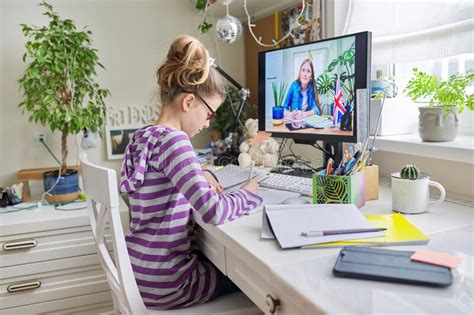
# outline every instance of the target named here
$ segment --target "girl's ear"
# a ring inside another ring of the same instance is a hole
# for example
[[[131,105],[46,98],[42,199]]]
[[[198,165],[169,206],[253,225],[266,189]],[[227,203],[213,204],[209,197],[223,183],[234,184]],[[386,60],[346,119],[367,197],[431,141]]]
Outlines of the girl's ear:
[[[181,106],[184,112],[188,112],[191,108],[193,105],[194,99],[195,101],[195,96],[192,94],[188,93],[187,95],[186,93],[181,102]]]

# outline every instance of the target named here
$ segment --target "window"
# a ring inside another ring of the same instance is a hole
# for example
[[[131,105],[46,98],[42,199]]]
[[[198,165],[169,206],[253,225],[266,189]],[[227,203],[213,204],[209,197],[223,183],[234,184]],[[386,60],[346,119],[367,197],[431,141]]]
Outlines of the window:
[[[384,66],[378,66],[374,65],[374,71],[380,68],[389,70],[383,72],[395,76],[395,81],[399,88],[399,93],[401,93],[408,81],[412,76],[412,69],[415,67],[424,72],[436,75],[437,76],[444,80],[448,79],[452,74],[459,73],[465,73],[470,69],[474,69],[474,53],[470,53],[457,56],[436,59],[425,61],[421,61],[406,63],[400,63],[396,64],[392,67]],[[466,109],[460,114],[460,125],[459,134],[469,134],[474,135],[474,112]],[[469,93],[474,93],[474,83],[472,83],[468,88]]]
[[[342,0],[345,4],[338,3],[338,9],[346,9],[347,14],[335,13],[335,18],[344,16],[344,21],[336,22],[335,27],[343,25],[342,35],[369,30],[373,35],[372,64],[372,76],[375,80],[375,69],[382,69],[385,77],[393,75],[399,88],[399,96],[412,74],[412,68],[416,67],[425,72],[436,75],[445,80],[455,72],[463,73],[474,68],[474,15],[474,1],[468,0],[452,0],[448,1],[434,0],[387,0],[383,1],[373,0]],[[473,135],[474,123],[474,112],[465,109],[460,118],[460,133]],[[472,85],[468,88],[473,91]]]

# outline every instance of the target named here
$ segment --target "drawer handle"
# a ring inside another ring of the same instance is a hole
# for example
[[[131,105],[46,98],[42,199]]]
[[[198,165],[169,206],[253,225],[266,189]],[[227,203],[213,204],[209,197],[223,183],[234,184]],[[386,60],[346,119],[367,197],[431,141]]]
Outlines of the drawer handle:
[[[31,281],[20,283],[8,285],[7,290],[10,293],[18,292],[23,291],[36,289],[40,287],[41,286],[41,282],[37,280],[33,280],[35,281]]]
[[[37,241],[33,239],[31,239],[29,240],[13,241],[9,242],[5,242],[3,245],[3,250],[6,251],[22,249],[28,248],[32,248],[37,246]]]
[[[278,299],[273,298],[270,294],[268,294],[265,300],[268,307],[269,312],[273,314],[276,310],[277,308],[280,304],[280,300]]]

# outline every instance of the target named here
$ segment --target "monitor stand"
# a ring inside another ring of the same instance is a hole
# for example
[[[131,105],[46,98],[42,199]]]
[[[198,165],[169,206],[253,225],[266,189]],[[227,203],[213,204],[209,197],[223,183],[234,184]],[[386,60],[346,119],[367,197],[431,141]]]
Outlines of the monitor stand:
[[[340,161],[342,160],[343,150],[342,142],[331,142],[323,141],[322,146],[314,142],[305,141],[299,140],[293,140],[296,142],[294,143],[310,145],[315,148],[322,151],[324,160],[322,165],[315,170],[318,171],[322,170],[326,167],[329,157],[333,159],[335,165],[339,165]],[[306,168],[298,168],[287,166],[279,166],[272,170],[271,173],[276,173],[294,176],[311,178],[314,172],[312,169]]]

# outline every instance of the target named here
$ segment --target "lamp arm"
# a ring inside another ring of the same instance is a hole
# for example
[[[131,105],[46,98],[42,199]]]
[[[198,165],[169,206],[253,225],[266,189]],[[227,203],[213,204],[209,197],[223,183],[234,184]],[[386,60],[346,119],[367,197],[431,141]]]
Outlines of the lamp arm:
[[[234,132],[238,124],[240,115],[241,115],[247,99],[250,95],[250,93],[249,89],[244,88],[235,80],[221,68],[215,64],[214,59],[211,59],[210,62],[212,67],[213,67],[225,78],[233,85],[238,89],[240,93],[240,97],[241,101],[237,112],[234,117],[234,121],[231,128],[231,132]]]

